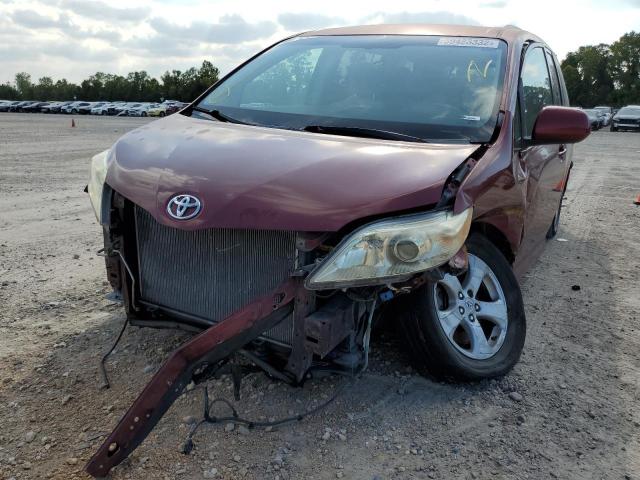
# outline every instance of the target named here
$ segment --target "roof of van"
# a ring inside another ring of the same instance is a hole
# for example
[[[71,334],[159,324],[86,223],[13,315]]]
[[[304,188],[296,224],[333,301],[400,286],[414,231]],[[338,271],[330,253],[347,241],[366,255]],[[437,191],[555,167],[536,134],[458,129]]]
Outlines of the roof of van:
[[[540,38],[515,26],[491,27],[460,25],[426,24],[381,24],[379,25],[368,25],[332,28],[305,32],[300,36],[337,35],[428,35],[470,37],[498,38],[504,40],[508,43],[516,43],[528,40],[543,42]]]

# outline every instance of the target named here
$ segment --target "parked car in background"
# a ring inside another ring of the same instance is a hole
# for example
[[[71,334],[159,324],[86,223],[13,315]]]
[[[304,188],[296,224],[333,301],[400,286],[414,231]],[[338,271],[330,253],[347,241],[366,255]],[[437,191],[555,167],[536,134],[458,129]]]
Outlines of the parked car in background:
[[[123,102],[115,106],[114,110],[114,114],[117,115],[122,116],[126,116],[129,109],[136,108],[142,104],[143,103],[135,102]]]
[[[169,116],[127,133],[110,149],[92,157],[88,194],[104,234],[107,277],[124,305],[131,326],[183,326],[203,332],[171,355],[85,468],[92,476],[103,477],[137,447],[193,377],[205,366],[216,366],[239,348],[278,378],[298,385],[315,365],[357,373],[367,368],[372,324],[384,316],[396,324],[417,369],[441,379],[476,381],[506,374],[518,362],[525,340],[525,310],[516,274],[523,274],[558,230],[562,201],[575,143],[589,136],[589,121],[585,112],[570,107],[558,59],[541,39],[516,27],[493,28],[445,25],[376,25],[315,31],[280,42],[223,78],[180,114]],[[311,63],[302,76],[287,66],[302,58]]]
[[[90,114],[93,107],[98,102],[81,102],[74,108],[78,111],[77,113],[81,115],[88,115]],[[76,112],[71,112],[74,113]]]
[[[147,111],[147,115],[151,117],[163,117],[167,115],[167,108],[168,104],[154,104],[156,105],[150,107]]]
[[[16,111],[19,112],[26,112],[29,107],[33,104],[39,102],[37,102],[30,100],[28,101],[24,101],[19,103],[16,107]]]
[[[129,116],[129,112],[131,112],[139,108],[144,104],[140,102],[128,102],[118,108],[121,110],[120,115],[122,115]]]
[[[598,111],[602,112],[604,119],[603,125],[605,126],[609,126],[611,119],[613,115],[613,108],[608,106],[597,106],[593,108]]]
[[[589,119],[590,126],[592,131],[599,130],[603,125],[603,115],[600,111],[593,109],[582,109],[587,115]]]
[[[176,102],[174,103],[169,104],[165,107],[166,109],[166,115],[169,115],[177,112],[181,110],[187,106],[188,104],[181,102]]]
[[[91,107],[90,113],[93,115],[108,115],[109,113],[109,109],[113,104],[110,102],[99,102],[95,104]]]
[[[25,113],[29,113],[32,111],[32,107],[38,104],[43,103],[39,101],[30,101],[20,106],[20,110],[18,111]]]
[[[49,106],[48,108],[51,114],[52,113],[62,113],[62,109],[67,106],[75,102],[73,101],[61,101],[63,102],[58,102]]]
[[[47,106],[51,103],[49,102],[34,102],[30,104],[22,107],[22,111],[24,112],[31,113],[40,113],[42,108]]]
[[[153,107],[157,106],[158,104],[143,103],[130,108],[126,111],[128,116],[139,117],[144,117],[148,116],[148,110]]]
[[[49,102],[49,103],[40,107],[40,112],[43,113],[53,113],[52,109],[60,106],[62,102]]]
[[[81,105],[86,104],[89,102],[78,101],[74,101],[66,105],[61,108],[61,113],[69,114],[73,113],[76,114],[78,113],[78,109]]]
[[[612,118],[610,129],[613,133],[620,130],[625,130],[640,131],[640,106],[629,105],[631,106],[626,106],[620,109]]]
[[[76,107],[78,115],[79,114],[86,115],[91,113],[91,109],[96,105],[99,103],[98,102],[83,102]]]
[[[12,103],[9,107],[9,111],[12,112],[20,112],[22,107],[30,104],[34,102],[31,100],[29,101],[20,101]]]
[[[11,108],[21,102],[17,101],[5,101],[0,104],[0,112],[9,112]]]

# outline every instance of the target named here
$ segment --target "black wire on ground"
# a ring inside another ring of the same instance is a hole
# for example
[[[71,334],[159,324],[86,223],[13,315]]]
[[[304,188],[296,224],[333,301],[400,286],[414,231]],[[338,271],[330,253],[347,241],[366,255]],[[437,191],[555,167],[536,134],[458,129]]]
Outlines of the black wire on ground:
[[[273,421],[254,421],[243,418],[239,416],[234,406],[227,400],[223,398],[216,398],[209,401],[208,389],[205,385],[203,388],[204,404],[204,418],[193,426],[187,436],[182,448],[183,454],[189,454],[192,450],[194,446],[193,438],[198,429],[205,423],[232,423],[246,426],[248,429],[274,427],[280,426],[301,421],[305,418],[329,406],[344,390],[349,382],[348,380],[344,380],[336,389],[333,395],[326,401],[308,411],[300,413],[296,415]],[[223,403],[227,405],[231,411],[231,416],[221,417],[210,416],[210,408],[216,403]],[[335,373],[353,378],[343,372],[335,371]]]
[[[110,384],[105,363],[108,358],[114,350],[120,341],[128,324],[128,318],[126,318],[124,323],[116,340],[109,350],[102,358],[100,364],[102,374],[103,378],[103,384],[101,385],[101,389],[110,389]]]

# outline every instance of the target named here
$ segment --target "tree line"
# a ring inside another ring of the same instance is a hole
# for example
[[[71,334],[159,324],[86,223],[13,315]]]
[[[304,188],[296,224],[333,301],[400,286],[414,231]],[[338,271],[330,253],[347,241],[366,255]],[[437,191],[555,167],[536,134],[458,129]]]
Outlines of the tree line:
[[[104,100],[109,101],[141,101],[156,102],[162,99],[169,99],[189,102],[193,100],[207,88],[218,80],[220,70],[208,61],[204,61],[199,69],[192,67],[185,71],[175,70],[165,72],[159,80],[151,76],[145,71],[132,72],[125,76],[98,72],[79,84],[68,82],[65,78],[55,81],[46,75],[34,83],[28,73],[22,72],[16,74],[14,83],[0,84],[0,99],[9,100],[70,100],[74,99],[90,101]]]
[[[632,31],[611,44],[601,44],[593,46],[584,46],[568,54],[561,64],[562,69],[572,105],[587,107],[592,107],[598,105],[608,105],[618,107],[630,104],[640,104],[640,34]]]
[[[218,80],[219,70],[210,61],[204,61],[199,69],[192,67],[185,71],[174,70],[165,72],[158,80],[144,71],[132,72],[125,76],[98,72],[77,85],[62,79],[56,81],[46,76],[33,83],[29,74],[22,72],[15,75],[15,82],[0,85],[0,99],[15,100],[67,100],[75,98],[88,101],[102,100],[111,101],[158,101],[163,98],[189,102]],[[572,105],[587,107],[598,105],[622,106],[628,104],[640,104],[640,34],[632,31],[611,44],[604,44],[584,46],[568,54],[561,64],[562,69]]]

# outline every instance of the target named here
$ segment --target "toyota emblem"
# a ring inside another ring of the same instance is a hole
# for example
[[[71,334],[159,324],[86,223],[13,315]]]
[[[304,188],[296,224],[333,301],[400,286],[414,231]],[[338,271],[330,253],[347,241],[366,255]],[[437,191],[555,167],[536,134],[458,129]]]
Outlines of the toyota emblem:
[[[195,217],[201,212],[201,202],[197,197],[186,194],[179,194],[170,199],[167,206],[167,213],[173,218],[177,220],[187,220]]]

